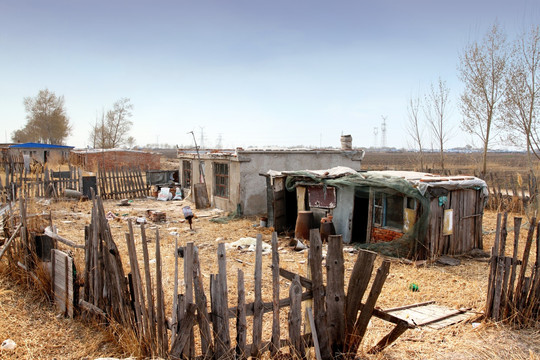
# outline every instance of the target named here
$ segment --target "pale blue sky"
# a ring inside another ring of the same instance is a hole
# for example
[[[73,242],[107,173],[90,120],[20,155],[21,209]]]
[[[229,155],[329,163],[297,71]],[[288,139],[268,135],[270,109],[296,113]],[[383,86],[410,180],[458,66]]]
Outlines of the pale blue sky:
[[[73,129],[67,144],[79,147],[87,145],[89,131],[98,114],[122,97],[129,97],[134,105],[132,134],[140,145],[151,143],[192,144],[191,129],[198,135],[203,127],[207,146],[215,146],[219,135],[225,147],[275,145],[338,146],[341,133],[352,134],[354,147],[381,145],[380,135],[374,140],[374,127],[380,127],[382,115],[387,116],[387,142],[389,146],[407,147],[406,122],[406,103],[411,94],[424,93],[439,76],[450,86],[452,114],[450,121],[455,133],[447,146],[461,146],[471,143],[471,138],[458,129],[460,114],[457,104],[461,86],[457,78],[458,54],[468,42],[481,38],[496,20],[510,37],[540,22],[540,2],[531,0],[460,0],[452,1],[418,0],[396,1],[248,0],[104,1],[52,0],[48,1],[0,0],[0,104],[1,142],[10,141],[11,133],[26,124],[23,97],[36,95],[44,87],[63,96]]]

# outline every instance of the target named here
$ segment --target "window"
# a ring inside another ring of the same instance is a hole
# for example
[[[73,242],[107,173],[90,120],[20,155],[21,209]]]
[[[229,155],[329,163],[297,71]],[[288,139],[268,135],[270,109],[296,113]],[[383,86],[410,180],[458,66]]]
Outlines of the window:
[[[404,223],[404,210],[406,198],[399,195],[392,195],[378,192],[374,193],[373,206],[373,224],[380,227],[388,227],[402,231]]]
[[[214,174],[215,182],[214,191],[214,195],[219,197],[228,198],[229,194],[228,190],[229,178],[229,165],[222,163],[214,163]]]
[[[189,188],[191,185],[192,168],[192,164],[191,161],[187,160],[183,160],[182,165],[182,187],[185,188]]]

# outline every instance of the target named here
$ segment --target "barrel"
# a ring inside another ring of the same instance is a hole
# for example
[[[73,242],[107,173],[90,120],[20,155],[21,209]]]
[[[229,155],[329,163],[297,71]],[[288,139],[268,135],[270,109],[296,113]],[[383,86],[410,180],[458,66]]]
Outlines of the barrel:
[[[320,230],[321,240],[323,243],[328,241],[327,240],[330,235],[334,235],[336,234],[335,229],[333,222],[329,221],[324,221],[326,222],[321,222],[320,226]]]

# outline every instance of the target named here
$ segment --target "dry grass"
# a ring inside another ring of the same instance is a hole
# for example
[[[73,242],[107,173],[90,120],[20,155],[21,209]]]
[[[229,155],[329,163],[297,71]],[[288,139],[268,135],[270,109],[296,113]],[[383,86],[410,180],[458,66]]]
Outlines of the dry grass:
[[[41,357],[62,359],[132,354],[136,356],[132,339],[113,328],[103,332],[78,320],[69,320],[56,317],[53,308],[45,302],[39,301],[22,285],[15,285],[3,279],[0,283],[0,309],[6,316],[0,317],[0,341],[11,336],[20,346],[12,358],[34,358]],[[155,228],[159,229],[162,246],[163,276],[167,314],[171,314],[174,273],[174,244],[177,237],[181,246],[192,240],[198,247],[205,287],[208,296],[210,274],[217,273],[217,239],[228,243],[247,236],[254,237],[261,232],[265,241],[270,243],[272,229],[253,227],[258,221],[253,217],[220,224],[210,222],[208,217],[220,215],[215,210],[195,211],[198,216],[194,223],[194,231],[190,231],[187,223],[182,222],[181,207],[190,202],[161,202],[149,200],[135,200],[130,207],[120,207],[113,201],[105,201],[105,210],[118,214],[121,219],[110,223],[113,236],[123,256],[124,269],[130,271],[123,233],[127,231],[126,219],[144,216],[147,209],[166,211],[167,223],[148,224],[149,252],[154,254]],[[540,330],[515,330],[505,326],[487,323],[475,328],[469,323],[463,323],[438,331],[424,329],[408,331],[392,346],[382,354],[365,356],[374,359],[439,359],[444,358],[467,359],[491,359],[496,358],[519,359],[540,359]],[[447,267],[430,264],[420,267],[393,261],[388,279],[378,302],[378,307],[385,308],[432,300],[452,308],[466,307],[481,312],[485,303],[488,268],[487,262],[463,257],[460,266]],[[64,202],[36,206],[35,211],[52,211],[54,222],[62,236],[83,244],[83,227],[90,222],[91,203]],[[238,268],[245,272],[246,301],[252,301],[254,294],[253,266],[255,261],[255,253],[229,249],[227,265],[230,307],[236,304]],[[307,253],[299,253],[288,248],[288,238],[279,238],[281,267],[305,275]],[[373,320],[361,349],[366,351],[391,329],[382,321]],[[263,300],[271,301],[271,257],[266,254],[263,258]],[[484,248],[489,249],[493,243],[496,214],[488,211],[484,219]],[[357,255],[345,252],[346,279],[348,279]],[[271,313],[264,316],[264,339],[269,340],[271,328]],[[79,249],[75,253],[77,268],[82,274],[84,254]],[[282,278],[280,284],[281,297],[287,297],[290,283]],[[286,338],[287,330],[286,312],[281,313],[281,336]],[[136,227],[136,243],[142,264],[140,233]],[[407,287],[413,281],[421,287],[419,292],[410,292]],[[111,334],[115,332],[123,347],[118,346],[112,341]],[[511,254],[512,236],[509,237],[507,253]],[[523,245],[526,234],[524,229],[521,236]],[[25,339],[32,329],[31,340]],[[9,313],[18,313],[11,319]],[[230,333],[234,340],[234,330]],[[183,264],[180,258],[180,270]],[[375,266],[380,264],[380,257]]]

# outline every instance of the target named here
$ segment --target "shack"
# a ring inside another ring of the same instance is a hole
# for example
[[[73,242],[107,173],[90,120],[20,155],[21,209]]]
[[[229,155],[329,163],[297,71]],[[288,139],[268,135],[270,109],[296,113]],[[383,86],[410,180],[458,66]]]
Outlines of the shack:
[[[9,153],[15,156],[22,154],[25,159],[25,164],[28,159],[32,159],[42,164],[45,164],[49,162],[60,163],[68,162],[70,153],[70,151],[75,147],[71,146],[36,143],[22,143],[9,146]]]
[[[448,254],[452,255],[465,253],[476,248],[482,248],[482,225],[483,211],[488,194],[486,182],[473,176],[441,176],[427,173],[398,171],[369,171],[359,172],[342,166],[330,169],[314,171],[269,171],[265,174],[267,178],[267,195],[268,223],[278,231],[294,230],[298,211],[309,210],[313,212],[313,227],[317,227],[323,217],[331,216],[337,234],[341,234],[345,243],[355,243],[362,247],[375,250],[390,256],[412,257],[421,259]]]
[[[240,211],[246,215],[265,214],[267,209],[266,200],[267,196],[265,179],[260,175],[273,168],[284,170],[291,170],[306,166],[314,168],[322,168],[341,165],[360,170],[362,160],[365,152],[360,149],[354,149],[348,144],[340,149],[246,149],[238,148],[234,150],[199,150],[199,154],[194,149],[178,149],[178,157],[180,164],[180,182],[183,188],[193,190],[194,185],[205,182],[212,206],[227,211]]]

